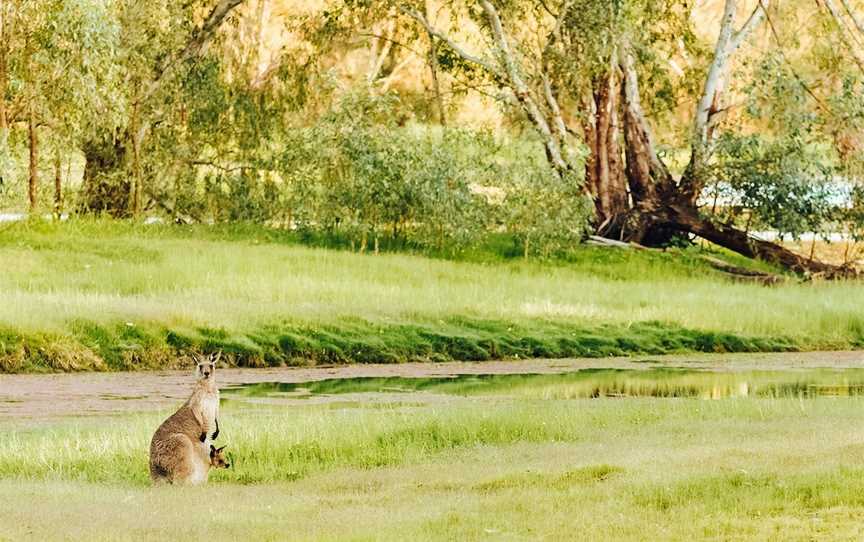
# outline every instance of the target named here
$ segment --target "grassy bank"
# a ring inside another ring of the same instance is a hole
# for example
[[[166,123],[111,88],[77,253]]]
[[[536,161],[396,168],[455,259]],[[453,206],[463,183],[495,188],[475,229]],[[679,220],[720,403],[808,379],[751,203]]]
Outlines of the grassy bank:
[[[525,382],[519,396],[496,393],[496,387],[428,402],[407,394],[403,401],[381,404],[356,396],[331,405],[254,406],[222,405],[223,441],[232,449],[234,469],[215,472],[206,488],[150,488],[146,476],[146,449],[152,430],[168,412],[84,419],[24,427],[0,422],[0,497],[15,504],[0,509],[0,540],[237,539],[384,540],[572,539],[613,540],[679,540],[726,539],[841,540],[861,538],[860,515],[864,510],[864,466],[860,433],[862,406],[861,397],[797,399],[744,398],[717,400],[636,398],[564,399],[571,384],[561,381],[561,393],[547,393],[556,382]]]
[[[863,293],[857,284],[792,284],[770,288],[733,282],[703,264],[694,251],[647,252],[584,248],[551,263],[506,258],[506,250],[467,254],[459,261],[400,253],[369,255],[301,245],[291,234],[245,228],[147,226],[87,221],[58,224],[13,224],[0,228],[0,371],[155,368],[178,363],[176,355],[191,351],[223,349],[233,363],[250,366],[319,362],[397,362],[407,360],[479,360],[502,357],[545,356],[602,356],[615,354],[702,351],[761,351],[858,347],[864,339]]]

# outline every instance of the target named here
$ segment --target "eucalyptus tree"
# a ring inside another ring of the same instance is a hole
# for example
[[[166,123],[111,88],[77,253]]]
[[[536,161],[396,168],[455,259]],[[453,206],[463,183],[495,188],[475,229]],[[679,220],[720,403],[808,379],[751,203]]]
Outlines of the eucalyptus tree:
[[[817,63],[820,77],[807,86],[807,91],[815,103],[827,130],[834,137],[836,149],[842,160],[843,174],[861,180],[864,169],[864,101],[861,96],[864,89],[864,7],[858,7],[848,0],[818,0],[818,5],[821,13],[830,23],[813,25],[826,35],[818,35],[817,47],[813,47],[809,53],[811,63]]]
[[[864,73],[864,16],[858,14],[849,0],[817,0],[817,3],[826,9],[833,19],[845,45],[860,70]]]
[[[657,67],[650,65],[673,43],[693,39],[688,3],[671,0],[605,1],[590,0],[527,3],[481,1],[464,3],[455,1],[448,4],[452,13],[468,13],[484,33],[484,38],[470,43],[456,38],[452,26],[432,22],[411,2],[397,2],[398,8],[461,60],[506,91],[543,140],[550,168],[578,183],[584,178],[584,190],[595,201],[595,227],[600,233],[647,244],[665,243],[676,232],[694,234],[747,256],[764,258],[798,270],[833,271],[832,267],[800,256],[781,246],[756,239],[729,223],[715,223],[699,211],[700,199],[708,182],[721,122],[728,111],[726,101],[732,59],[764,21],[771,0],[725,0],[718,31],[711,47],[697,53],[691,74],[701,74],[701,83],[683,89],[696,104],[689,116],[686,144],[689,158],[676,176],[661,154],[654,133],[658,118],[652,123],[644,101],[655,98],[645,91],[643,78],[656,79]],[[589,148],[582,153],[582,142]]]
[[[520,46],[529,43],[516,41],[502,18],[500,9],[488,0],[479,0],[476,10],[455,4],[448,6],[456,14],[467,14],[473,17],[488,36],[481,43],[486,49],[479,53],[471,52],[468,45],[458,42],[445,30],[437,26],[421,11],[409,3],[398,3],[400,11],[421,25],[425,31],[472,68],[482,77],[488,78],[509,92],[509,98],[513,99],[540,136],[550,165],[562,178],[573,177],[574,183],[579,176],[574,174],[580,166],[578,144],[574,141],[562,117],[562,110],[553,89],[549,76],[540,62],[543,52],[560,24],[560,20],[547,21],[540,19],[533,20],[537,26],[548,26],[546,41],[532,48],[530,58]]]
[[[143,183],[142,146],[158,126],[171,120],[167,112],[172,110],[172,97],[182,83],[182,77],[197,60],[201,58],[220,27],[243,0],[196,1],[181,3],[164,0],[143,3],[133,0],[114,0],[112,7],[123,36],[116,60],[122,85],[115,91],[114,98],[123,110],[122,122],[99,125],[96,131],[82,146],[86,161],[81,208],[86,211],[107,212],[116,216],[137,216],[142,206]],[[200,23],[196,23],[195,14],[206,13]]]
[[[11,10],[7,4],[6,0],[0,0],[0,189],[4,183],[4,177],[8,176],[9,158],[8,148],[9,132],[9,125],[7,99],[6,95],[8,90],[8,69],[9,45],[10,23]]]
[[[55,165],[96,118],[103,122],[111,118],[111,100],[104,90],[112,88],[111,52],[119,41],[118,29],[108,15],[104,2],[93,0],[1,0],[0,5],[0,144],[0,166],[8,163],[10,130],[25,125],[29,151],[28,196],[31,212],[37,207],[41,139],[47,134],[54,143]]]

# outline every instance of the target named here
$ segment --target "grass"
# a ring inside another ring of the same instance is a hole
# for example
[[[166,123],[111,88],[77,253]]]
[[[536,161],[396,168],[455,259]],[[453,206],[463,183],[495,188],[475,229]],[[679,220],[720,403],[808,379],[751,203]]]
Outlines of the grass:
[[[699,261],[697,250],[646,252],[585,247],[551,263],[502,257],[507,251],[475,251],[459,261],[402,253],[368,255],[302,245],[295,234],[251,228],[144,226],[102,221],[75,221],[61,224],[38,222],[5,225],[0,231],[0,371],[153,369],[177,364],[178,355],[197,350],[222,350],[237,365],[258,366],[298,363],[389,362],[454,359],[467,360],[535,356],[586,356],[699,351],[767,351],[858,347],[864,338],[863,292],[856,283],[794,284],[771,288],[731,282]]]
[[[858,397],[798,399],[748,398],[715,400],[638,398],[600,399],[543,399],[552,383],[543,381],[535,394],[470,393],[427,403],[385,405],[360,402],[352,408],[313,405],[241,407],[230,402],[223,407],[223,437],[233,454],[234,469],[214,473],[208,486],[195,488],[150,488],[146,479],[146,451],[150,433],[169,411],[35,424],[0,423],[0,499],[12,504],[0,510],[0,540],[249,539],[263,540],[548,539],[640,540],[727,539],[842,540],[861,538],[860,514],[864,513],[864,448],[860,435],[864,399]]]

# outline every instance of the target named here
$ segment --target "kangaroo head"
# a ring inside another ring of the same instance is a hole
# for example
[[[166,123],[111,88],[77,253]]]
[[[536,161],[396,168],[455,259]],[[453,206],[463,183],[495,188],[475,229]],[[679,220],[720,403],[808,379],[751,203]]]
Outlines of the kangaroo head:
[[[211,444],[210,447],[210,460],[212,468],[228,468],[231,467],[223,453],[225,446],[218,448]]]
[[[196,377],[200,380],[209,380],[215,378],[215,373],[216,365],[221,355],[221,350],[220,352],[204,357],[199,358],[196,370]]]

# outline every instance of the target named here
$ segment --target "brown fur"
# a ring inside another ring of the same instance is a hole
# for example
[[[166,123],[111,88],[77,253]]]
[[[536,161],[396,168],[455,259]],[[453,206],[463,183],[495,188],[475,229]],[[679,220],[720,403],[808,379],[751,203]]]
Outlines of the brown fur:
[[[224,456],[223,451],[226,446],[224,446],[217,448],[211,444],[210,449],[210,468],[230,468],[230,463],[228,463],[227,458]]]
[[[209,437],[213,429],[212,439],[218,435],[218,423],[216,419],[218,407],[219,395],[215,380],[215,364],[219,357],[199,362],[197,372],[198,378],[190,398],[171,416],[162,423],[153,436],[150,447],[150,469],[151,479],[155,482],[182,483],[202,483],[206,481],[208,471],[211,465]]]

